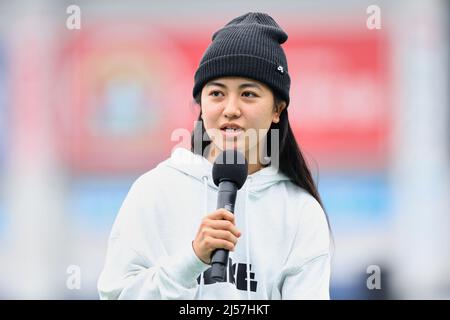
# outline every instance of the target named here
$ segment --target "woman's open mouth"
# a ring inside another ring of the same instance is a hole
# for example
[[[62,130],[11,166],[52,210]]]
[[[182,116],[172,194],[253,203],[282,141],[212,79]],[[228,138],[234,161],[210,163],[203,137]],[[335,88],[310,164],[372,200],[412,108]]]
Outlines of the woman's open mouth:
[[[221,131],[222,135],[227,138],[233,138],[238,136],[245,131],[241,128],[222,128]]]

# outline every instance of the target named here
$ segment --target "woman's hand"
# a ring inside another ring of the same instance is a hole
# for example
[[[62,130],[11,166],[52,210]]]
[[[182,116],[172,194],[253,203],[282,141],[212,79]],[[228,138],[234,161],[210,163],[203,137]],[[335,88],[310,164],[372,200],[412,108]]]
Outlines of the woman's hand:
[[[211,255],[213,251],[220,248],[233,251],[237,242],[237,238],[241,236],[241,232],[235,227],[235,217],[231,212],[225,209],[218,209],[205,217],[202,221],[196,236],[192,244],[195,254],[205,263],[210,264],[211,260]]]

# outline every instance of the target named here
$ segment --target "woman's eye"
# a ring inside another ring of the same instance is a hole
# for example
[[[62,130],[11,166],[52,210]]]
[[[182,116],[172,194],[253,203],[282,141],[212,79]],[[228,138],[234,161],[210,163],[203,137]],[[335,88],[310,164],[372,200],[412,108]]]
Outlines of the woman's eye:
[[[212,91],[211,90],[210,95],[214,97],[219,97],[221,93],[220,91]]]
[[[248,97],[257,97],[257,95],[255,93],[251,92],[245,92],[244,91],[243,96]]]

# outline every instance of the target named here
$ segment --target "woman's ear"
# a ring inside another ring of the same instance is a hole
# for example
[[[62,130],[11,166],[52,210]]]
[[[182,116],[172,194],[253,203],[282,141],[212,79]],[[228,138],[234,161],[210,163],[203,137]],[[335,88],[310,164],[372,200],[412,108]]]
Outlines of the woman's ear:
[[[286,102],[284,101],[280,101],[275,107],[275,112],[273,117],[273,121],[274,123],[278,123],[280,120],[280,116],[283,111],[286,107]]]

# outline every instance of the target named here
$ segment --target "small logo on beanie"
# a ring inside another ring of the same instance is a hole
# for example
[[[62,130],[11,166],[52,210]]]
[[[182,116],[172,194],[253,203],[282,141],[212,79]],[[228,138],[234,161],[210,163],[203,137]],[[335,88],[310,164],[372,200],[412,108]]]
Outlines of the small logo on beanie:
[[[278,66],[277,70],[282,74],[284,74],[284,70],[283,66],[279,65],[281,66]]]

